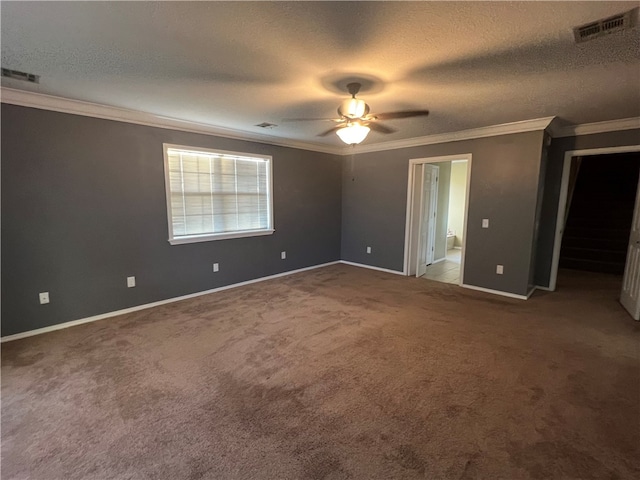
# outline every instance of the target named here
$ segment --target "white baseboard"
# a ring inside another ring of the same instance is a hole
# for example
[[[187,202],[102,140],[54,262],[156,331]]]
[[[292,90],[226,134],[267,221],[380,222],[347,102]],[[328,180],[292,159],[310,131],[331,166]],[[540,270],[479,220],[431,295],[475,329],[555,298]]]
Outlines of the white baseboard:
[[[556,291],[549,287],[539,286],[535,286],[535,289],[545,291]]]
[[[3,343],[28,337],[42,334],[75,326],[146,309],[188,299],[260,282],[285,276],[340,263],[340,261],[326,263],[312,266],[263,277],[190,294],[141,305],[84,318],[66,322],[42,328],[28,331],[6,336],[0,338],[0,343]]]
[[[342,260],[338,263],[340,263],[357,267],[365,268],[380,271],[404,276],[406,274],[403,272],[374,266],[363,264],[347,261]]]
[[[471,285],[465,284],[460,285],[465,288],[498,295],[516,299],[527,300],[533,292],[535,288],[530,291],[527,296],[521,295],[490,289]]]

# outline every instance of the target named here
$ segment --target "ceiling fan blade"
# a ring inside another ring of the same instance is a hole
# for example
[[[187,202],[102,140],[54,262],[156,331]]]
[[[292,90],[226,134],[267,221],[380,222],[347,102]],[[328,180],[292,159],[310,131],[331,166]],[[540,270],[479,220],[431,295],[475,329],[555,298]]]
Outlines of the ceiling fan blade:
[[[372,130],[380,133],[387,134],[393,133],[397,131],[397,130],[383,125],[375,122],[370,122],[367,126]]]
[[[341,128],[343,128],[343,125],[337,125],[339,126],[332,127],[332,128],[317,135],[317,136],[322,137],[328,136],[330,134],[335,132]]]
[[[430,112],[427,110],[410,110],[406,111],[387,112],[383,113],[375,114],[374,117],[379,120],[386,120],[406,118],[422,116],[427,116]]]

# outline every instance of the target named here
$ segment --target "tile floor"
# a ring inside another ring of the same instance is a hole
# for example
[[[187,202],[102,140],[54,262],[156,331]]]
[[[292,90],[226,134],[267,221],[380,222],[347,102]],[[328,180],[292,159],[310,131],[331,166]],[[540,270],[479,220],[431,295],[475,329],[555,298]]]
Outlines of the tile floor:
[[[426,272],[421,278],[433,280],[445,283],[459,284],[460,275],[461,249],[452,249],[447,251],[446,259],[437,263],[435,263],[427,267]]]

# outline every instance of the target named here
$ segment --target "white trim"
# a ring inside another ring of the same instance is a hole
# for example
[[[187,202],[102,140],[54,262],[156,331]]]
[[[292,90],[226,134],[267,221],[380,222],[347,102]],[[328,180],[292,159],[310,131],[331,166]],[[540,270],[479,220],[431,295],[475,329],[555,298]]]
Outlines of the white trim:
[[[93,316],[62,323],[38,329],[28,331],[6,336],[0,338],[0,343],[3,343],[28,337],[46,333],[100,320],[130,313],[167,304],[210,294],[251,284],[273,279],[328,266],[340,263],[340,260],[298,269],[237,283],[215,288],[208,290],[171,298],[116,311],[109,312]]]
[[[545,129],[545,130],[549,135],[549,136],[553,138],[557,137],[560,132],[561,132],[563,127],[562,123],[563,123],[561,119],[559,117],[555,117]]]
[[[445,143],[466,140],[496,136],[534,131],[545,130],[551,123],[555,117],[546,117],[537,119],[520,121],[497,125],[488,126],[454,132],[431,135],[400,140],[366,145],[357,145],[351,148],[349,152],[355,154],[374,152],[403,148]]]
[[[557,276],[562,239],[564,231],[564,219],[566,212],[566,205],[568,194],[568,188],[570,168],[572,158],[576,156],[587,156],[640,151],[640,145],[608,147],[566,151],[564,157],[560,191],[558,203],[552,262],[549,283],[549,291],[556,291]]]
[[[345,148],[308,143],[261,134],[211,125],[193,121],[185,120],[133,110],[32,92],[4,87],[0,87],[0,99],[2,103],[90,117],[187,132],[222,136],[226,138],[249,141],[271,145],[289,147],[339,155],[347,154]]]
[[[123,122],[195,133],[220,136],[228,138],[345,156],[353,154],[365,153],[436,144],[533,131],[549,129],[552,137],[562,137],[633,129],[640,128],[640,117],[622,119],[561,127],[557,126],[556,117],[546,117],[444,133],[380,143],[351,146],[328,146],[217,126],[194,121],[179,119],[156,114],[22,90],[0,86],[0,99],[2,103]]]
[[[5,87],[0,87],[0,100],[4,103],[78,115],[188,132],[222,136],[228,138],[301,149],[339,155],[380,151],[406,147],[432,144],[545,129],[555,117],[544,118],[483,127],[473,129],[381,143],[345,147],[321,145],[228,128],[128,109]]]
[[[340,260],[339,263],[357,267],[365,268],[394,274],[399,275],[404,275],[404,272],[388,269],[359,263],[342,260]]]
[[[446,256],[445,257],[435,260],[429,265],[428,266],[436,264],[446,260],[447,259]]]
[[[463,218],[463,237],[462,246],[460,247],[461,251],[460,273],[459,278],[459,285],[463,285],[464,275],[464,268],[466,256],[466,244],[468,236],[467,232],[470,197],[471,179],[472,155],[468,153],[467,164],[467,179],[465,203],[465,208]]]
[[[520,295],[507,292],[480,287],[466,284],[461,284],[461,287],[479,291],[517,299],[523,300],[527,300],[532,293],[535,288],[525,296],[526,295]]]
[[[463,285],[465,255],[467,236],[467,220],[468,214],[471,179],[472,153],[464,153],[466,154],[451,155],[423,158],[409,160],[407,187],[407,200],[406,211],[405,234],[404,256],[403,263],[403,275],[409,275],[410,269],[409,263],[410,259],[411,241],[411,229],[413,213],[412,211],[413,189],[413,181],[415,166],[419,164],[428,163],[435,163],[451,161],[467,161],[467,182],[466,189],[465,208],[463,216],[463,246],[458,248],[462,249],[461,256],[459,285]]]
[[[407,276],[410,274],[409,261],[409,250],[411,246],[410,236],[411,232],[411,226],[413,214],[412,201],[414,166],[410,162],[409,167],[407,185],[407,201],[406,205],[405,236],[403,259],[403,275]]]
[[[629,118],[608,121],[598,122],[576,125],[572,125],[563,127],[558,130],[554,137],[562,137],[586,135],[616,131],[630,130],[633,129],[640,129],[640,117],[633,117]]]
[[[535,290],[550,291],[554,291],[550,289],[552,288],[536,285],[535,288]]]
[[[274,233],[275,229],[267,229],[263,230],[243,231],[232,232],[228,233],[184,236],[173,238],[169,238],[168,242],[172,245],[178,245],[211,241],[239,238],[246,238],[260,236],[270,235]],[[172,224],[169,228],[172,230]]]

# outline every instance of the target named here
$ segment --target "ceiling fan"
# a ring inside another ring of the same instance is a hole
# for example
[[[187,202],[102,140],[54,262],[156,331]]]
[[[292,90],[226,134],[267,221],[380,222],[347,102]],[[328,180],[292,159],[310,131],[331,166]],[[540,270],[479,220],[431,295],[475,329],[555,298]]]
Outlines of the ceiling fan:
[[[310,120],[327,121],[332,121],[338,123],[335,126],[317,135],[323,137],[335,132],[343,142],[353,145],[361,143],[367,136],[370,130],[385,134],[394,133],[396,130],[377,122],[384,120],[389,120],[423,116],[428,116],[429,110],[412,110],[389,112],[374,114],[370,114],[370,107],[362,100],[355,97],[360,90],[362,85],[357,82],[352,82],[347,85],[347,89],[351,97],[343,101],[338,108],[337,112],[340,118],[328,119],[287,119],[284,121],[306,121]]]

